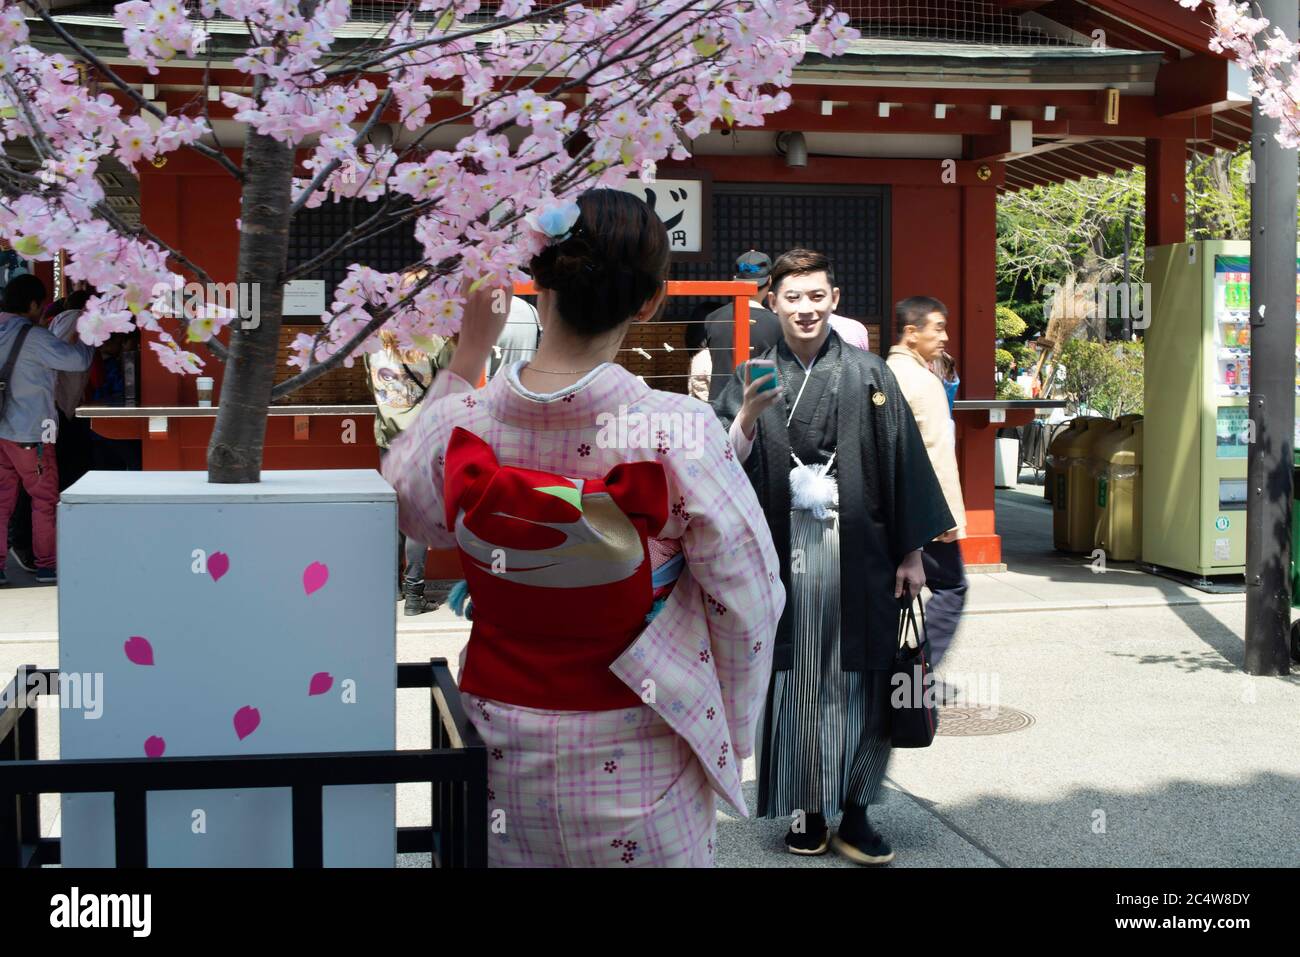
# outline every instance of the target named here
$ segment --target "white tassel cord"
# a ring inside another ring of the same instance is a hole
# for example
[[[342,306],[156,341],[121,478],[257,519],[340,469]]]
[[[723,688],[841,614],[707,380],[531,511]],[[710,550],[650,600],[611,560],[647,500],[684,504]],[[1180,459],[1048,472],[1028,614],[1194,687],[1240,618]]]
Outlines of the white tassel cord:
[[[827,475],[829,464],[816,464],[812,466],[800,465],[789,472],[790,482],[791,508],[809,510],[817,520],[825,520],[828,516],[828,508],[838,508],[838,491],[835,479]]]

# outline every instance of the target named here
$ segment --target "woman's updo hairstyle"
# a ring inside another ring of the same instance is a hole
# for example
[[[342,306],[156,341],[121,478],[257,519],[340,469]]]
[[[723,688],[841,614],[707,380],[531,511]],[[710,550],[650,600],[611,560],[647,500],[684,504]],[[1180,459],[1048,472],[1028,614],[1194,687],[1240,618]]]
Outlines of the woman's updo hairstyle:
[[[642,199],[625,191],[594,188],[576,199],[581,213],[568,238],[547,247],[532,259],[530,267],[537,286],[555,292],[558,312],[567,326],[583,335],[594,336],[610,331],[629,319],[653,297],[667,276],[669,257],[668,234],[662,222]]]

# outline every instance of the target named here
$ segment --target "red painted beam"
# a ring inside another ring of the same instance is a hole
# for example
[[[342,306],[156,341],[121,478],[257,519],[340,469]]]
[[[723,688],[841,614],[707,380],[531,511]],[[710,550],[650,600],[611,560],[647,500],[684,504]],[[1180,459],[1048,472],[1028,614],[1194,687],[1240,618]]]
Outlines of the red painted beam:
[[[969,136],[966,140],[964,154],[967,158],[973,161],[985,162],[1002,161],[1012,152],[1011,135],[1009,125],[997,133]]]
[[[1170,0],[1088,0],[1091,4],[1168,42],[1194,52],[1217,56],[1209,48],[1209,42],[1212,32],[1203,6],[1195,10],[1189,10]]]
[[[1036,154],[1032,157],[1040,168],[1064,177],[1068,180],[1075,180],[1087,178],[1099,175],[1098,171],[1079,166],[1070,162],[1064,154],[1064,149],[1050,153]]]
[[[1046,154],[1039,154],[1044,161],[1050,164],[1054,164],[1066,170],[1074,171],[1085,177],[1113,175],[1119,167],[1110,163],[1104,163],[1083,153],[1080,149],[1082,143]]]
[[[831,183],[886,183],[899,186],[997,186],[999,179],[998,164],[991,164],[993,175],[987,182],[977,178],[980,164],[957,160],[952,167],[955,182],[949,185],[943,179],[945,161],[940,159],[904,160],[880,158],[830,157],[812,156],[807,167],[790,169],[779,156],[745,156],[740,163],[737,157],[726,155],[697,155],[685,162],[666,161],[659,166],[659,176],[664,179],[673,168],[711,170],[717,179],[730,182]]]
[[[1237,106],[1214,114],[1214,122],[1227,126],[1232,134],[1240,133],[1243,141],[1249,140],[1251,133],[1251,111],[1249,106]]]
[[[1134,144],[1127,141],[1106,141],[1096,140],[1087,144],[1089,148],[1104,157],[1112,157],[1130,167],[1146,165],[1145,143],[1141,142]]]
[[[1063,175],[1056,171],[1046,169],[1032,157],[1018,160],[1013,163],[1020,174],[1029,178],[1036,184],[1045,184],[1052,183],[1059,184],[1078,178]]]
[[[1081,144],[1077,149],[1078,154],[1085,160],[1101,165],[1112,167],[1114,171],[1127,171],[1143,164],[1141,158],[1126,158],[1112,154],[1105,153],[1096,149],[1094,144]]]
[[[1005,172],[1006,184],[1008,188],[1021,189],[1025,189],[1032,188],[1037,185],[1033,180],[1022,173],[1015,170],[1013,166],[1008,165]]]
[[[1204,55],[1197,55],[1162,65],[1157,74],[1155,88],[1156,111],[1163,117],[1188,117],[1212,113],[1215,106],[1228,99],[1228,64],[1226,60]]]
[[[980,106],[999,105],[1006,107],[1040,107],[1049,104],[1065,107],[1091,108],[1096,106],[1096,93],[1090,90],[1016,89],[977,88],[969,89],[955,89],[926,86],[923,81],[913,86],[899,87],[806,84],[796,83],[789,89],[793,99],[822,100],[853,102],[921,104],[931,106],[937,103]]]
[[[1008,135],[1007,123],[1012,120],[1032,120],[1034,136],[1042,138],[1054,136],[1191,138],[1196,135],[1195,118],[1169,118],[1156,114],[1154,97],[1126,96],[1121,98],[1119,123],[1111,125],[1104,122],[1098,92],[1090,91],[1094,106],[1058,108],[1057,119],[1051,122],[1043,121],[1040,107],[1009,107],[1004,109],[1002,120],[992,121],[980,108],[957,106],[942,120],[933,119],[932,107],[917,105],[894,107],[888,118],[879,117],[875,103],[836,108],[831,116],[822,116],[819,105],[799,103],[769,118],[762,128],[771,130],[796,129],[806,132],[859,132],[917,134],[941,134],[995,137]],[[996,147],[1000,141],[988,140],[989,147]],[[976,155],[993,156],[991,152]]]

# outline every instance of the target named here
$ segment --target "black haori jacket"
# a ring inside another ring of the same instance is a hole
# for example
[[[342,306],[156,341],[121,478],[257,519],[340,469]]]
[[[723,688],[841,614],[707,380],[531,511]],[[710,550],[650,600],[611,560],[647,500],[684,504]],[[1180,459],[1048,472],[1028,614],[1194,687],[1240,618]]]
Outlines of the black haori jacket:
[[[835,451],[834,472],[838,481],[841,583],[841,664],[844,671],[889,670],[894,664],[900,603],[894,596],[896,570],[904,556],[955,526],[909,406],[884,360],[875,354],[847,345],[831,330],[788,431],[785,422],[805,374],[783,340],[761,356],[776,361],[786,400],[774,403],[759,417],[753,448],[744,466],[762,504],[780,561],[782,582],[790,595],[790,498],[791,442],[803,463],[823,462]],[[740,409],[743,397],[742,369],[735,374],[713,406],[728,430]],[[787,600],[778,628],[773,666],[778,672],[792,668],[791,618],[792,602]]]

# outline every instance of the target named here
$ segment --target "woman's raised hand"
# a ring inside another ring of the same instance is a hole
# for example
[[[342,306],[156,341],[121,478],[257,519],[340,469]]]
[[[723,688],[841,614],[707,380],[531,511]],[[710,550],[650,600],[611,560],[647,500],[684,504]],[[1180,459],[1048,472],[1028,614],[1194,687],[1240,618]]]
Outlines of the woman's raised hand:
[[[493,286],[485,284],[472,291],[470,282],[462,284],[462,293],[465,297],[462,321],[453,358],[449,369],[472,384],[477,384],[495,344],[501,335],[509,315],[513,291],[510,286]]]

